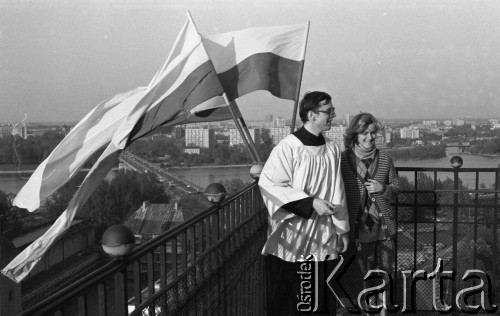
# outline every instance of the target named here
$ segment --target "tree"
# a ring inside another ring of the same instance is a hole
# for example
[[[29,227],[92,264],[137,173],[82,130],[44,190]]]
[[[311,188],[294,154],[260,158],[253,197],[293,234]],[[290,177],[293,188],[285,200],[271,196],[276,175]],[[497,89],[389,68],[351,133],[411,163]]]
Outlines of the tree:
[[[483,145],[483,153],[488,154],[492,154],[496,153],[497,149],[498,149],[496,144],[494,141],[490,140]]]
[[[109,179],[104,181],[100,184],[82,207],[77,215],[78,216],[91,218],[97,227],[107,227],[113,224],[123,223],[128,216],[140,206],[142,202],[147,200],[153,203],[168,203],[168,197],[162,185],[155,175],[150,173],[146,174],[135,172],[120,170]],[[52,217],[59,216],[67,207],[83,178],[83,174],[79,174],[76,178],[72,180],[55,192],[44,204],[44,208],[48,215]]]
[[[3,235],[4,231],[4,223],[7,218],[10,209],[12,205],[10,200],[8,197],[7,193],[3,192],[5,191],[0,190],[0,235]]]
[[[15,196],[11,193],[6,193],[0,190],[0,235],[7,235],[11,237],[19,235],[22,231],[23,227],[23,219],[28,213],[26,209],[21,209],[12,205],[12,201]]]
[[[228,193],[228,196],[233,195],[239,192],[243,189],[251,184],[252,182],[251,180],[247,181],[246,182],[239,178],[236,178],[232,179],[219,181],[225,188]]]
[[[453,179],[447,178],[443,181],[439,180],[434,181],[430,176],[423,172],[417,172],[417,191],[427,191],[430,193],[424,192],[419,192],[417,195],[416,207],[413,214],[408,213],[400,214],[399,220],[408,221],[425,222],[434,221],[434,210],[432,206],[421,206],[423,205],[437,203],[440,216],[446,217],[451,215],[451,213],[448,214],[448,208],[444,208],[444,211],[439,209],[439,205],[445,204],[449,204],[453,202],[453,192],[438,192],[436,196],[434,196],[436,190],[442,190],[449,191],[455,189],[455,184]],[[400,191],[415,191],[415,185],[408,178],[400,176]],[[399,202],[414,203],[414,197],[413,193],[404,193],[399,196]],[[464,190],[468,189],[464,185],[462,179],[458,178],[458,190]],[[459,197],[463,200],[463,195]]]
[[[269,134],[269,130],[265,129],[261,132],[260,136],[261,142],[257,144],[256,143],[257,150],[262,161],[266,161],[268,159],[269,155],[274,147],[274,144]]]
[[[45,212],[47,217],[52,218],[57,218],[67,207],[71,199],[77,190],[84,178],[84,173],[79,172],[75,177],[60,188],[50,196],[47,199],[43,205],[43,209]]]
[[[143,201],[149,201],[152,203],[168,203],[168,197],[162,185],[153,173],[145,174],[127,171],[120,171],[115,174],[111,180],[102,182],[82,208],[81,214],[92,218],[97,225],[109,225],[122,223],[141,205]]]

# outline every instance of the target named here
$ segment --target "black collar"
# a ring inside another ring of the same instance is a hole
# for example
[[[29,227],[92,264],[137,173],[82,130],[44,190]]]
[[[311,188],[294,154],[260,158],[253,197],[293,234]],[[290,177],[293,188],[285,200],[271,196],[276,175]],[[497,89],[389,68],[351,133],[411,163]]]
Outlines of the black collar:
[[[297,137],[305,146],[320,146],[325,144],[325,140],[322,134],[318,136],[315,135],[306,130],[304,127],[303,127],[293,133],[293,135]]]

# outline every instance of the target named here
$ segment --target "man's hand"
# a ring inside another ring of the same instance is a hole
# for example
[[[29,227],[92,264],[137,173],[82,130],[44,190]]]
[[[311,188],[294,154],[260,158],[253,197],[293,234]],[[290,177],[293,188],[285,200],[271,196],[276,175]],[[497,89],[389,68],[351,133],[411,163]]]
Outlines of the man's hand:
[[[349,242],[349,233],[345,233],[338,236],[337,249],[337,250],[339,253],[343,253],[347,251]]]
[[[337,213],[337,211],[335,208],[334,204],[328,201],[317,198],[316,197],[313,201],[313,207],[316,212],[321,216],[324,215],[333,215]]]

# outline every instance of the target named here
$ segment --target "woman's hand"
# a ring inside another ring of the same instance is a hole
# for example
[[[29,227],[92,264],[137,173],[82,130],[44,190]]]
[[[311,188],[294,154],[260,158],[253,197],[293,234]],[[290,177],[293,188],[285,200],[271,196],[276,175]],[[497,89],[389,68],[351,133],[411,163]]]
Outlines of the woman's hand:
[[[385,186],[381,184],[381,183],[377,181],[372,179],[368,179],[364,184],[368,192],[369,193],[373,194],[374,193],[381,193],[385,190]]]

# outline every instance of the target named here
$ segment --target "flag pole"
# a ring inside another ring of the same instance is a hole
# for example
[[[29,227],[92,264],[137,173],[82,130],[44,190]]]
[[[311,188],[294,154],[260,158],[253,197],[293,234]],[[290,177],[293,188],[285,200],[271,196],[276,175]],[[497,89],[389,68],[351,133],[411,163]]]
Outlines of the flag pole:
[[[255,143],[250,134],[248,128],[244,119],[235,101],[230,102],[230,104],[234,109],[238,116],[239,122],[240,120],[240,125],[242,126],[248,140],[250,147],[249,151],[253,151],[255,158],[254,163],[261,164],[262,164],[259,154],[255,145]],[[230,109],[231,111],[231,106]]]
[[[298,104],[300,95],[301,83],[303,74],[303,70],[305,62],[305,56],[307,45],[309,30],[310,25],[310,21],[308,21],[305,33],[304,40],[304,44],[302,53],[303,61],[300,71],[298,85],[296,93],[294,107],[291,126],[291,133],[293,133],[295,128],[297,112]]]
[[[242,117],[241,113],[235,101],[229,101],[226,94],[224,92],[223,97],[229,108],[236,126],[251,156],[254,163],[262,164],[262,163],[257,150],[255,144],[252,139],[245,122]]]

